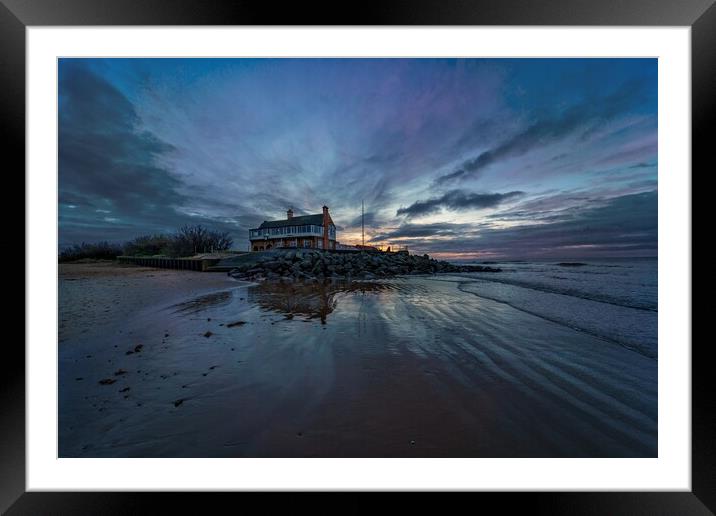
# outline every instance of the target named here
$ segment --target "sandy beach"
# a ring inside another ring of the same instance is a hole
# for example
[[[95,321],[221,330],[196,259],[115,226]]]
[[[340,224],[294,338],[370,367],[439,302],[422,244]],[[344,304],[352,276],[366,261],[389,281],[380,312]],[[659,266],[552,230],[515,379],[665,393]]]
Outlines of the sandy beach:
[[[59,265],[59,456],[66,457],[652,457],[657,455],[657,360],[615,343],[480,295],[479,283],[468,289],[469,275],[414,276],[372,281],[315,284],[264,282],[259,284],[238,281],[224,274],[153,269],[99,263]]]

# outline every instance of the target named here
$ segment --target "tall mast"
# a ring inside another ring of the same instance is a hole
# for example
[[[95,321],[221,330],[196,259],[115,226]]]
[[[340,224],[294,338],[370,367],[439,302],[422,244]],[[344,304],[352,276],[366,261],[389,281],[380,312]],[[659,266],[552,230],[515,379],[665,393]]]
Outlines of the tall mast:
[[[362,199],[362,246],[365,247],[364,232],[364,202]]]

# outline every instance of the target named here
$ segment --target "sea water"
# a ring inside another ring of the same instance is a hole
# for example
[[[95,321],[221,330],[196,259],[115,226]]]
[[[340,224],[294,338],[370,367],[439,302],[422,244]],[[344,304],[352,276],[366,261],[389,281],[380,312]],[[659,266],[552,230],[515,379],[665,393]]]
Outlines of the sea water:
[[[657,277],[658,263],[656,258],[635,259],[602,259],[575,261],[516,261],[490,262],[490,266],[503,269],[498,273],[472,273],[460,275],[459,288],[475,295],[510,305],[514,308],[621,345],[652,358],[658,357],[657,336],[658,300]]]

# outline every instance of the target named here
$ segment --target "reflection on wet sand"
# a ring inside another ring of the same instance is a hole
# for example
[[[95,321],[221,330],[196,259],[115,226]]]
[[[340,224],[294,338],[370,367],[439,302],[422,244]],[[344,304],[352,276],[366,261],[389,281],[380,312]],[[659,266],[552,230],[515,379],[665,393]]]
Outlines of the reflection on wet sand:
[[[390,289],[390,284],[371,282],[334,282],[320,283],[286,282],[265,282],[248,288],[248,300],[258,305],[263,309],[281,313],[290,318],[296,315],[304,316],[310,319],[320,318],[322,324],[326,323],[327,316],[335,310],[337,303],[336,295],[342,293],[355,293],[378,292]]]
[[[81,311],[89,299],[74,296],[74,317],[62,312],[70,326],[59,334],[69,339],[59,347],[59,456],[67,457],[657,457],[657,362],[646,356],[478,295],[482,290],[467,291],[465,275],[396,278],[361,282],[306,283],[302,282],[221,283],[218,276],[201,276],[210,286],[181,289],[186,279],[176,270],[176,284],[155,299],[150,295],[164,284],[158,279],[146,278],[108,288],[102,277],[91,290],[104,311],[115,298],[133,309],[137,299],[147,299],[144,310],[115,309],[124,316],[115,327],[99,326],[92,335],[83,333]],[[63,282],[63,296],[77,295],[89,286]]]

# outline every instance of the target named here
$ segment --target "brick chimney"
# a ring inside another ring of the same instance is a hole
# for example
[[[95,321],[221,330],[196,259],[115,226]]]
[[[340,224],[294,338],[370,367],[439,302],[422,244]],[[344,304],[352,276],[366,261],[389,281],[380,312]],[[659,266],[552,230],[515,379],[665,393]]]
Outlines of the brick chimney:
[[[293,218],[293,212],[292,208],[289,208],[287,211],[287,219],[289,220]]]
[[[324,250],[328,249],[329,235],[329,220],[328,207],[324,205],[323,208],[323,248]]]

